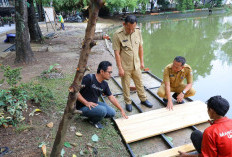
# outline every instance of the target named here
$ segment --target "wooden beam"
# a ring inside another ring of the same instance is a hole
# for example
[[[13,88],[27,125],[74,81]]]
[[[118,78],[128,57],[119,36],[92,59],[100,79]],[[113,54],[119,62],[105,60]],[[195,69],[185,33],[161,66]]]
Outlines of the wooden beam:
[[[126,142],[129,143],[137,141],[165,133],[177,130],[194,125],[206,122],[209,118],[207,112],[207,108],[206,104],[200,101],[193,101],[195,102],[191,102],[183,104],[178,105],[174,105],[174,110],[170,111],[165,108],[163,108],[130,116],[129,117],[128,119],[124,119],[120,118],[115,120]]]
[[[163,151],[152,154],[150,154],[143,157],[175,157],[179,155],[178,151],[187,152],[191,152],[195,150],[195,149],[192,143],[190,144],[188,144],[177,147]]]

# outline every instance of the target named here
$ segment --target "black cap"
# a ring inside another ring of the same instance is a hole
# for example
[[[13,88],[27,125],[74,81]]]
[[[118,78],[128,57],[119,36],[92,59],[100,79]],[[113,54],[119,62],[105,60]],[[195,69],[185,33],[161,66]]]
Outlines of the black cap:
[[[215,96],[211,97],[207,102],[208,109],[209,108],[210,108],[214,110],[217,114],[221,116],[225,116],[225,115],[228,111],[230,106],[228,101],[220,96]]]

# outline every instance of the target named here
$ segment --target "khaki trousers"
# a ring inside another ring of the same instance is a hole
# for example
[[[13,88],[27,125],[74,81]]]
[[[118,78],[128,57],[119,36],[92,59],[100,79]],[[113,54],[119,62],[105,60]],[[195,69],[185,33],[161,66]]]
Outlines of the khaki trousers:
[[[141,70],[139,69],[135,70],[130,70],[124,71],[124,75],[125,76],[121,77],[121,84],[122,84],[124,100],[126,104],[131,104],[132,100],[131,102],[130,95],[130,84],[131,78],[133,79],[138,95],[140,100],[143,101],[147,100],[147,99],[144,88],[142,81],[142,79]]]
[[[160,97],[167,99],[167,96],[165,90],[165,84],[161,84],[160,88],[159,88],[157,93],[159,96]],[[183,91],[186,86],[186,84],[181,84],[180,86],[173,88],[174,87],[170,87],[171,92],[180,93]],[[194,96],[196,92],[193,87],[192,89],[191,87],[191,89],[187,91],[184,97],[184,98],[192,96]]]

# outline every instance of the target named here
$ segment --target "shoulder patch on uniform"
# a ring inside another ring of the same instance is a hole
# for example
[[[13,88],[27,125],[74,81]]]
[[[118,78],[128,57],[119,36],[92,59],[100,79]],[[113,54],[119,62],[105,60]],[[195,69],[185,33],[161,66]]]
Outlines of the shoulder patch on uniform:
[[[185,68],[191,69],[191,67],[187,64],[185,64],[184,67]]]
[[[114,32],[117,33],[123,32],[123,27],[119,28],[119,29]]]

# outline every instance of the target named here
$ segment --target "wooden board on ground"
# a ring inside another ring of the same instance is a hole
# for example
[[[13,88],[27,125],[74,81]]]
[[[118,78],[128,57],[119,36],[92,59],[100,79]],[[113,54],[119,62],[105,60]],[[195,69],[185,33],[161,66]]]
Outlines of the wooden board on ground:
[[[154,136],[164,133],[170,132],[173,131],[190,126],[206,122],[209,118],[207,112],[207,105],[204,103],[200,101],[193,101],[195,102],[191,102],[183,104],[178,105],[174,105],[174,110],[170,111],[165,108],[159,109],[138,114],[134,115],[131,116],[127,119],[120,118],[115,120],[122,135],[126,142],[129,143],[137,141]]]
[[[184,145],[170,149],[163,151],[151,154],[144,156],[145,157],[175,157],[179,155],[178,151],[187,152],[191,152],[195,150],[194,146],[192,145],[194,144],[188,144]]]

